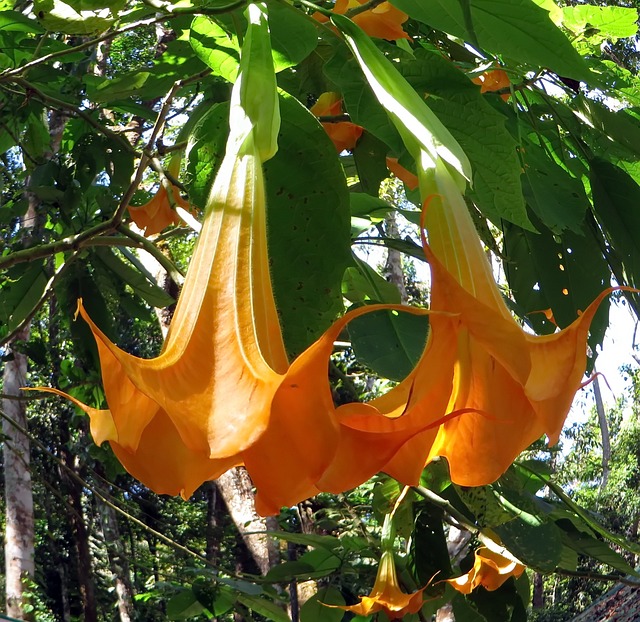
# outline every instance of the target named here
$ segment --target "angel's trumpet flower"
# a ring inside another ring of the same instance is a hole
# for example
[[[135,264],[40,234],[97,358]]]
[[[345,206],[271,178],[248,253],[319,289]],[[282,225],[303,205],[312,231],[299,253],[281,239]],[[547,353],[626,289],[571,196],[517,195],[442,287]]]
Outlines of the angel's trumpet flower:
[[[372,8],[364,11],[354,16],[353,20],[370,36],[387,40],[410,39],[409,35],[403,30],[402,24],[408,20],[408,15],[394,6],[390,2],[384,1]],[[343,14],[364,4],[368,0],[337,0],[333,9],[334,14]],[[329,18],[321,13],[317,12],[312,15],[316,20],[322,23],[327,22]]]
[[[189,202],[182,198],[178,188],[166,177],[161,180],[158,190],[150,200],[141,206],[127,206],[132,221],[143,231],[146,237],[160,232],[167,227],[181,222],[180,215],[176,208],[190,212]],[[177,178],[180,170],[181,154],[174,154],[171,159],[167,171],[173,178]]]
[[[157,492],[189,496],[199,484],[246,460],[263,497],[262,510],[277,511],[281,504],[299,502],[301,491],[317,480],[330,460],[337,442],[338,424],[333,417],[327,374],[328,354],[323,360],[307,354],[284,379],[289,369],[270,282],[266,235],[265,193],[262,163],[276,152],[279,123],[279,109],[265,11],[257,5],[248,6],[249,26],[242,53],[240,74],[232,92],[229,137],[225,155],[209,196],[203,226],[162,352],[154,359],[141,359],[128,354],[109,341],[88,316],[80,301],[79,312],[90,325],[98,346],[108,410],[96,410],[74,400],[91,417],[91,429],[96,442],[109,441],[120,460],[131,473]],[[295,490],[251,466],[286,459],[292,452],[300,459],[293,471],[299,483]],[[281,426],[272,435],[274,443],[255,446],[269,426]],[[283,428],[291,419],[295,424],[291,430]],[[289,449],[287,442],[297,442],[296,450]],[[271,413],[280,408],[294,412]]]
[[[426,461],[440,455],[448,458],[452,481],[464,486],[486,485],[496,480],[522,451],[544,434],[555,444],[585,371],[588,330],[599,303],[610,290],[604,292],[569,327],[552,335],[534,336],[522,330],[504,303],[463,198],[465,179],[471,179],[469,162],[461,148],[420,97],[364,33],[344,16],[333,16],[334,23],[342,31],[380,103],[387,111],[416,162],[429,242],[422,238],[432,274],[430,334],[426,350],[412,375],[378,404],[381,415],[404,411],[399,423],[430,413],[429,421],[448,412],[467,412],[464,416],[451,418],[441,425],[435,439],[431,429],[410,439],[383,470],[406,483],[415,483]],[[428,395],[430,403],[417,397],[435,373],[441,380]]]
[[[345,150],[352,150],[356,145],[363,132],[363,127],[347,121],[340,121],[336,122],[322,122],[323,127],[335,146],[338,154]],[[337,116],[342,114],[342,98],[338,93],[332,92],[326,92],[321,94],[316,103],[311,107],[310,111],[315,115],[319,117],[326,116]]]
[[[352,612],[360,616],[368,616],[378,612],[384,612],[390,620],[402,619],[405,615],[417,613],[423,606],[423,588],[413,593],[407,593],[402,590],[398,582],[393,551],[383,551],[379,564],[377,576],[371,593],[367,596],[360,597],[360,604],[338,607]]]
[[[496,590],[511,577],[519,578],[525,570],[525,566],[513,559],[507,557],[486,547],[479,547],[474,554],[474,566],[465,574],[445,581],[462,594],[469,594],[477,587],[481,586],[490,591]]]
[[[415,592],[409,593],[403,591],[398,581],[394,552],[395,529],[393,521],[395,513],[408,489],[405,489],[398,499],[391,513],[386,515],[382,526],[381,543],[382,552],[374,585],[369,595],[360,597],[360,602],[354,605],[345,606],[325,605],[329,607],[347,610],[361,616],[368,616],[378,612],[384,612],[390,620],[402,619],[405,615],[417,613],[422,607],[424,602],[423,593],[429,583]]]

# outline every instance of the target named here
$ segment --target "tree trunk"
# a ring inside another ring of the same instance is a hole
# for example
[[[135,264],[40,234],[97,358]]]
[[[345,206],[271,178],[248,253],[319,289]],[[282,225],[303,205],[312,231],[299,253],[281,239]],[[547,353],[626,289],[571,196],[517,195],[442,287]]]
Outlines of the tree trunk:
[[[596,374],[593,381],[593,386],[595,402],[602,442],[602,473],[599,490],[599,494],[602,494],[607,485],[610,472],[610,463],[611,455],[610,438],[608,424],[599,384],[599,379]]]
[[[106,503],[98,500],[103,534],[109,560],[109,564],[114,582],[117,601],[117,608],[121,622],[131,622],[134,611],[133,602],[133,590],[131,582],[128,558],[121,538],[117,520],[117,516],[113,508]]]
[[[254,506],[254,497],[251,480],[246,470],[242,467],[237,467],[228,471],[215,481],[224,500],[230,515],[251,555],[255,561],[262,574],[266,574],[269,569],[278,563],[279,559],[278,550],[272,539],[262,534],[255,534],[250,532],[267,531],[267,520],[256,513]]]
[[[80,484],[73,478],[68,475],[65,470],[61,470],[61,477],[64,482],[68,498],[67,515],[73,536],[77,561],[78,583],[82,600],[83,622],[97,622],[97,612],[88,531],[86,525],[82,502],[82,490]],[[68,444],[68,438],[67,443],[63,442],[62,458],[69,469],[76,470],[72,454],[66,448]]]
[[[2,402],[2,408],[6,417],[2,421],[2,431],[5,437],[4,450],[4,470],[6,511],[5,550],[6,609],[8,616],[22,620],[33,620],[33,616],[25,611],[28,600],[24,593],[28,591],[28,582],[33,579],[35,573],[33,500],[30,467],[30,439],[12,423],[26,430],[27,424],[25,402],[5,398]],[[12,358],[5,363],[3,378],[3,394],[19,397],[21,387],[26,386],[27,356],[17,348],[18,342],[27,340],[29,335],[29,327],[20,332],[9,346],[9,351]]]
[[[541,574],[536,572],[533,576],[533,586],[532,607],[535,609],[539,609],[543,608],[544,604],[543,578]]]
[[[399,290],[402,304],[406,304],[408,297],[404,280],[404,272],[402,266],[402,253],[397,250],[389,248],[387,251],[387,257],[383,272],[387,280],[395,285]],[[398,239],[400,237],[394,210],[390,211],[385,218],[384,224],[386,236],[390,238]]]

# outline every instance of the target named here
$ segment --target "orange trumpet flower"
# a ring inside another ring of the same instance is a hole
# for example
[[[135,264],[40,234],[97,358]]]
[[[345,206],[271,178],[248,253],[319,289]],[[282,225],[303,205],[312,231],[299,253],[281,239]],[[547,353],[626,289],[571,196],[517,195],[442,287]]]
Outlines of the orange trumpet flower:
[[[465,574],[445,581],[462,594],[470,594],[476,587],[481,586],[490,591],[496,590],[511,577],[519,578],[525,570],[525,566],[485,547],[480,547],[474,552],[475,559],[473,568]]]
[[[140,206],[127,206],[132,221],[143,231],[146,237],[160,232],[170,225],[178,225],[181,220],[175,206],[191,212],[190,203],[181,197],[179,189],[165,178],[160,181],[160,186],[155,195],[146,203]],[[178,177],[180,166],[180,156],[173,156],[170,162],[168,172],[174,177]]]
[[[402,590],[398,582],[393,552],[389,550],[384,550],[381,556],[378,571],[373,589],[369,595],[360,597],[362,601],[356,605],[346,606],[325,605],[350,611],[360,616],[368,616],[378,612],[384,612],[390,620],[402,619],[406,615],[419,612],[423,604],[423,594],[424,588],[412,593],[407,593]]]
[[[386,1],[373,8],[353,16],[352,20],[362,28],[369,36],[389,40],[410,39],[409,35],[403,30],[402,24],[408,20],[408,15]],[[337,0],[332,12],[336,14],[344,14],[348,11],[366,3],[368,0]],[[317,12],[312,15],[316,20],[322,23],[329,21],[329,17]]]
[[[431,317],[431,336],[427,351],[445,334],[455,343],[455,360],[446,411],[469,410],[467,415],[444,422],[433,442],[429,433],[412,438],[385,470],[396,475],[407,475],[407,461],[413,452],[428,450],[427,461],[438,455],[448,458],[452,480],[460,485],[475,486],[489,484],[502,475],[519,454],[537,439],[546,434],[550,443],[556,443],[576,392],[581,386],[586,364],[588,330],[599,303],[611,290],[605,291],[568,327],[551,335],[537,336],[525,332],[511,315],[494,280],[490,267],[461,193],[452,175],[443,162],[438,161],[434,170],[420,175],[422,195],[427,197],[424,216],[430,244],[423,239],[425,251],[432,270],[431,310],[449,313],[456,319],[435,312]],[[420,466],[414,462],[414,477]]]
[[[452,481],[463,486],[487,485],[501,476],[520,453],[544,434],[555,444],[586,369],[587,335],[599,303],[611,290],[604,291],[569,327],[552,335],[536,336],[525,332],[512,316],[501,295],[463,197],[466,181],[472,178],[470,163],[459,145],[418,94],[358,26],[340,15],[331,18],[343,33],[369,83],[416,162],[425,224],[429,237],[429,245],[422,230],[424,250],[432,271],[430,334],[424,354],[411,376],[376,404],[380,413],[389,417],[402,413],[398,426],[423,417],[425,424],[448,413],[466,413],[449,419],[440,426],[434,440],[432,428],[411,438],[383,469],[407,485],[416,482],[425,463],[437,456],[447,457]],[[423,395],[433,373],[441,379]]]
[[[507,73],[504,70],[498,69],[485,72],[479,76],[472,79],[472,82],[481,86],[481,93],[492,92],[498,91],[509,88],[511,83]],[[511,93],[504,93],[500,95],[503,101],[508,101]]]
[[[321,122],[322,126],[335,145],[337,152],[340,153],[345,150],[352,150],[356,145],[363,132],[363,127],[347,121],[340,121],[336,122]],[[330,92],[325,92],[320,96],[315,104],[311,107],[310,111],[318,117],[327,116],[337,116],[342,114],[342,99],[338,93]]]
[[[232,93],[230,134],[225,155],[210,193],[200,236],[161,355],[145,360],[128,354],[110,341],[91,320],[79,301],[79,312],[89,324],[97,343],[108,410],[96,410],[67,395],[91,417],[91,431],[97,443],[108,441],[127,470],[157,492],[189,497],[198,485],[245,461],[260,491],[259,504],[264,511],[276,512],[282,504],[294,504],[327,467],[336,447],[339,427],[333,413],[327,374],[326,342],[331,336],[313,347],[289,369],[270,281],[266,234],[265,193],[262,162],[275,154],[279,122],[278,102],[271,55],[268,51],[268,28],[263,9],[249,5],[249,25],[241,61],[242,70]],[[295,443],[299,460],[282,481],[273,479],[270,470],[259,472],[263,464],[286,462],[295,452],[287,443]],[[270,426],[272,443],[258,443]]]

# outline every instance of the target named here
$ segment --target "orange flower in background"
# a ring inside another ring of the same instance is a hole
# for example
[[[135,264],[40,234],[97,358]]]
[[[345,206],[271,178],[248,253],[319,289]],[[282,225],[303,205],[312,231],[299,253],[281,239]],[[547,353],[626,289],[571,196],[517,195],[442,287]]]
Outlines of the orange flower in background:
[[[140,206],[127,206],[132,221],[143,231],[146,237],[160,232],[168,226],[180,224],[181,220],[175,206],[191,212],[190,203],[181,197],[179,189],[167,179],[162,179],[159,188],[154,196],[146,203]],[[181,155],[172,157],[167,171],[175,178],[179,174]]]
[[[472,82],[481,86],[481,93],[498,91],[509,88],[511,83],[507,73],[503,70],[497,69],[485,72],[479,76],[472,79]],[[504,101],[508,101],[510,95],[509,93],[505,93],[500,95]]]
[[[333,142],[339,154],[345,150],[352,150],[356,145],[364,130],[361,126],[345,121],[339,121],[337,122],[322,122],[321,124]],[[311,107],[310,111],[317,117],[330,116],[337,116],[343,114],[342,103],[342,99],[338,93],[330,92],[325,92],[320,96],[315,104]]]
[[[397,158],[386,157],[386,162],[387,168],[411,190],[414,190],[418,187],[419,183],[418,177],[400,164]]]
[[[363,29],[369,36],[389,40],[410,39],[409,35],[403,30],[402,24],[408,20],[408,15],[386,1],[373,8],[353,16],[351,20]],[[343,14],[366,3],[368,0],[336,0],[332,13]],[[312,15],[318,22],[325,23],[329,21],[329,17],[317,12]]]
[[[463,594],[469,594],[477,587],[481,586],[490,591],[496,590],[511,577],[519,578],[525,570],[525,566],[512,559],[508,558],[485,547],[481,547],[475,551],[475,559],[473,568],[467,573],[459,577],[446,580],[452,587]]]
[[[397,577],[393,551],[385,550],[382,554],[374,586],[369,596],[363,596],[359,604],[348,606],[325,605],[332,607],[343,609],[361,616],[367,616],[379,612],[384,612],[390,620],[402,619],[406,615],[419,612],[423,604],[423,594],[424,588],[412,593],[406,593],[400,588]]]

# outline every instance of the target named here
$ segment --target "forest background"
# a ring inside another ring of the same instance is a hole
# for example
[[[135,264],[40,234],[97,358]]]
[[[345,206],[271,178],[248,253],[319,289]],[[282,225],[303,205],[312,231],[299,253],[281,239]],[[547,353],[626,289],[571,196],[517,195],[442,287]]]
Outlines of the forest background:
[[[7,615],[23,620],[215,620],[337,621],[352,615],[321,604],[350,605],[371,590],[379,563],[383,521],[397,502],[402,487],[384,474],[343,495],[322,494],[266,519],[255,514],[251,481],[241,468],[202,485],[188,501],[155,494],[126,473],[108,446],[93,444],[86,415],[62,399],[20,392],[22,385],[58,387],[91,405],[105,407],[97,349],[86,323],[74,320],[78,297],[106,335],[129,353],[149,358],[159,353],[195,242],[208,191],[224,150],[229,99],[245,28],[244,2],[128,0],[0,0],[0,236],[0,353],[3,367],[2,404]],[[335,10],[356,19],[465,150],[475,174],[466,201],[513,312],[532,333],[548,334],[567,326],[611,283],[640,287],[640,93],[636,3],[556,3],[551,0],[395,0],[391,19],[388,2],[267,2],[282,111],[279,153],[265,165],[271,276],[286,347],[291,356],[301,353],[347,307],[375,302],[427,305],[430,292],[416,277],[424,258],[418,227],[421,201],[410,180],[415,166],[339,33],[318,15]],[[473,489],[451,483],[444,460],[432,462],[396,512],[396,565],[405,593],[425,587],[423,607],[405,620],[569,620],[618,579],[637,584],[640,468],[639,375],[631,360],[624,372],[629,389],[611,409],[597,408],[565,432],[569,449],[537,442],[496,483]],[[340,336],[329,370],[336,404],[372,399],[409,374],[427,341],[428,321],[417,315],[370,314],[353,321]],[[465,574],[474,563],[473,550],[488,538],[498,541],[529,569],[490,592],[481,587],[464,596],[438,580]],[[589,374],[608,325],[608,302],[603,303],[591,326]],[[638,314],[640,297],[618,291],[611,301]],[[359,250],[372,245],[385,251],[368,256]]]

